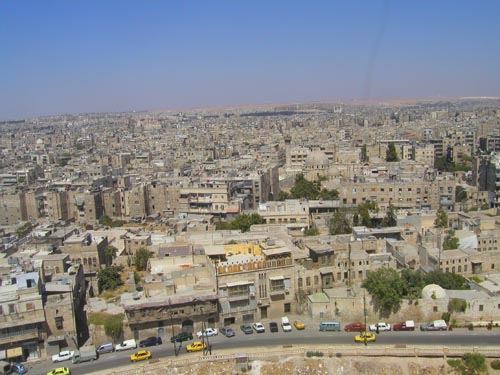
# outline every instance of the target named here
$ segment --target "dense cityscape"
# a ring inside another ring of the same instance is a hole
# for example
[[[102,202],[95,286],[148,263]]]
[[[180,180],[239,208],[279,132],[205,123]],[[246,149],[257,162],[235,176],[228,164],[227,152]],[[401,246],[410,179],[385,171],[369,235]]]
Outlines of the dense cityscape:
[[[420,323],[443,320],[455,328],[499,323],[500,241],[500,100],[488,97],[440,100],[406,100],[387,102],[317,103],[254,107],[47,116],[1,123],[0,228],[2,235],[1,335],[0,350],[6,359],[28,361],[76,351],[81,347],[157,336],[169,339],[177,333],[244,326],[263,321],[282,322],[283,316],[301,322],[339,321],[343,326],[354,321],[414,321]],[[386,295],[374,286],[379,278],[392,285],[406,279],[406,290],[392,290]]]

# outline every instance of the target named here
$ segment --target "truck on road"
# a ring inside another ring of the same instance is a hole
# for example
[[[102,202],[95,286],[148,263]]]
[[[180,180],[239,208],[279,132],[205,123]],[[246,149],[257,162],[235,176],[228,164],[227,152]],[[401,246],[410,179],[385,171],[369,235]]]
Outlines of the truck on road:
[[[404,322],[393,324],[393,330],[396,331],[414,331],[415,327],[415,324],[413,320],[409,320]]]
[[[75,352],[72,359],[72,363],[75,363],[73,364],[84,362],[97,360],[98,358],[98,354],[97,354],[95,346],[91,345],[87,346],[84,346]]]

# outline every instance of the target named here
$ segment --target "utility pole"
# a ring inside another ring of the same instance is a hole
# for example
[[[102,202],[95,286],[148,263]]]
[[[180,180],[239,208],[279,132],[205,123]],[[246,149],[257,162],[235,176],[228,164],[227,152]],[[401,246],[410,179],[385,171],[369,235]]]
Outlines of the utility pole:
[[[364,313],[364,323],[365,327],[364,338],[364,345],[367,346],[367,315],[366,302],[365,291],[363,294]]]

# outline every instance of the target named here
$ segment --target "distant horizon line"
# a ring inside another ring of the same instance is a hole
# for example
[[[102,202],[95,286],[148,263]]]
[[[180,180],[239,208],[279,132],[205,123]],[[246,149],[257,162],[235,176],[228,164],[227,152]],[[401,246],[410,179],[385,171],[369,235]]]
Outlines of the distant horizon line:
[[[90,114],[107,114],[161,112],[174,112],[207,110],[211,111],[220,110],[233,110],[241,108],[257,108],[262,107],[266,108],[277,107],[284,107],[293,105],[328,104],[353,104],[357,105],[380,104],[378,105],[388,104],[396,106],[400,106],[422,102],[439,102],[469,100],[500,100],[500,96],[432,96],[428,97],[408,97],[390,98],[368,99],[349,99],[321,100],[298,102],[274,103],[246,104],[225,105],[199,106],[175,108],[168,109],[166,108],[114,111],[100,111],[78,112],[70,113],[66,112],[62,112],[58,114],[47,114],[31,117],[5,118],[0,120],[3,123],[49,117],[53,117],[70,115],[72,116]]]

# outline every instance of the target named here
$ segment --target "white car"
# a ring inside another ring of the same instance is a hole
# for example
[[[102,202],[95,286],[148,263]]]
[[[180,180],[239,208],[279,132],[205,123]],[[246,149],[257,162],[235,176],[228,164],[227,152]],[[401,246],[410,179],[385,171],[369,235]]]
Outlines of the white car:
[[[218,330],[214,328],[209,328],[211,327],[207,328],[203,331],[201,331],[197,332],[197,336],[199,340],[200,339],[204,336],[204,337],[208,337],[217,336],[218,334]]]
[[[67,351],[62,351],[59,353],[52,356],[52,360],[54,363],[68,360],[72,359],[74,354],[74,351],[70,351],[66,350]]]
[[[259,322],[253,324],[253,328],[257,333],[261,333],[265,332],[265,328],[263,324]]]
[[[375,331],[379,332],[384,331],[391,331],[391,325],[384,322],[378,322],[380,323],[373,324],[369,326],[369,330],[373,332]]]

